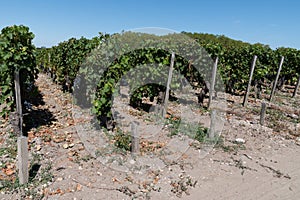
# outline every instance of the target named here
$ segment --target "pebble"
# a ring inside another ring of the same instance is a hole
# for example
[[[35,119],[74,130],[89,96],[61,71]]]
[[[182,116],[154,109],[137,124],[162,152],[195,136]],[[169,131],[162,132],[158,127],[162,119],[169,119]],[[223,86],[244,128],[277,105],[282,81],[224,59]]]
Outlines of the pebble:
[[[40,146],[42,145],[37,145],[36,148],[37,151],[40,151],[42,147]]]
[[[298,119],[299,117],[295,114],[292,114],[288,115],[288,116],[294,119]]]
[[[235,141],[237,143],[244,144],[245,142],[245,140],[241,138],[236,138]]]
[[[130,164],[133,164],[131,165],[135,164],[135,160],[131,159],[130,162]]]
[[[97,172],[98,175],[101,176],[102,176],[102,173],[101,172]]]
[[[74,143],[72,143],[68,145],[71,149],[74,145]]]
[[[62,177],[58,177],[57,180],[58,181],[62,181],[64,179]]]

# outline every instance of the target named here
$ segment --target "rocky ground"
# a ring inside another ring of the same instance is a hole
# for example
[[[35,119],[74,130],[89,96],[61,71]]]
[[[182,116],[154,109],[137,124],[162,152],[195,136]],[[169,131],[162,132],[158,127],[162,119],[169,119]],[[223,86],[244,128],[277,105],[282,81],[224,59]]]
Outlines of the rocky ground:
[[[264,127],[259,124],[261,100],[250,97],[248,107],[241,107],[242,96],[227,96],[225,113],[223,116],[221,137],[212,144],[205,142],[196,142],[176,132],[173,137],[168,136],[178,120],[178,114],[183,105],[170,103],[168,113],[168,123],[160,123],[153,125],[157,121],[161,122],[161,118],[155,118],[147,112],[141,111],[128,107],[122,99],[116,98],[115,109],[119,114],[118,121],[126,131],[130,130],[130,121],[135,121],[139,124],[140,130],[143,134],[140,144],[141,157],[133,157],[126,150],[126,140],[118,146],[122,151],[116,147],[116,132],[95,130],[86,125],[92,120],[88,112],[73,105],[71,95],[63,92],[44,74],[40,74],[37,83],[38,88],[42,96],[43,102],[30,108],[30,113],[27,118],[30,170],[30,180],[28,185],[19,185],[17,180],[16,157],[16,136],[8,119],[1,119],[0,130],[0,168],[0,199],[248,199],[300,199],[300,135],[299,122],[300,110],[299,106],[300,97],[290,98],[291,94],[289,90],[277,94],[272,103],[267,102],[267,111]],[[210,113],[203,109],[192,107],[191,116],[200,116],[204,128],[210,126]],[[187,131],[188,127],[180,127],[182,132]]]

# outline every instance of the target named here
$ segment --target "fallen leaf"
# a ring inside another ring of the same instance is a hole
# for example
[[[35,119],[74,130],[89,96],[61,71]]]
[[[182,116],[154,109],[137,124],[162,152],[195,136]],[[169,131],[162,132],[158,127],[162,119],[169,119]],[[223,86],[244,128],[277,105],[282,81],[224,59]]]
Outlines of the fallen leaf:
[[[157,184],[160,178],[159,177],[155,177],[153,181],[154,184]]]
[[[65,191],[65,193],[71,193],[72,191],[72,189],[71,188],[67,188]]]
[[[14,170],[10,168],[8,169],[4,169],[4,173],[9,176],[10,176],[15,173],[15,170]]]
[[[55,136],[54,135],[53,140],[55,143],[60,143],[64,141],[65,141],[65,137],[59,136]]]
[[[72,157],[73,156],[78,156],[79,155],[78,152],[72,150],[68,152],[68,155]]]
[[[120,183],[120,182],[117,178],[113,177],[112,180],[113,182],[117,182]]]
[[[43,190],[43,195],[46,196],[51,193],[48,192],[50,191],[48,190],[50,189],[46,188],[44,189]]]
[[[80,191],[82,189],[82,185],[78,184],[77,183],[76,190],[76,191]]]
[[[64,194],[64,191],[58,188],[55,192],[55,194],[60,194],[60,195]]]

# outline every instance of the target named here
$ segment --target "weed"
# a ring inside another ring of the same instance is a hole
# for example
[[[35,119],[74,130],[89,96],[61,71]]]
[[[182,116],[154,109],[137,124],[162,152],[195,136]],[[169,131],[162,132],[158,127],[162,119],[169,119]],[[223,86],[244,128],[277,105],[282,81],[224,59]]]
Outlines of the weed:
[[[87,162],[93,158],[91,155],[86,155],[82,157],[81,158],[82,161]]]
[[[131,145],[131,136],[128,134],[123,132],[123,131],[119,129],[116,134],[115,134],[113,138],[114,142],[114,145],[118,148],[125,151],[130,151]]]
[[[246,149],[245,145],[241,144],[236,144],[238,145],[226,145],[222,146],[223,151],[226,152],[231,153],[235,153],[239,150],[246,150]]]
[[[187,136],[200,142],[204,142],[207,137],[208,133],[208,128],[202,126],[202,124],[198,123],[186,123],[182,122],[180,118],[177,118],[173,116],[171,116],[171,117],[167,119],[166,124],[167,124],[170,131],[170,132],[169,136],[171,137],[180,134],[187,135]]]
[[[246,150],[246,146],[243,144],[226,145],[225,144],[224,137],[222,136],[215,138],[215,147],[221,149],[225,152],[231,153],[235,153],[239,150]]]
[[[198,125],[197,131],[194,137],[194,139],[200,142],[204,142],[207,137],[208,133],[208,131],[209,129],[205,127],[199,126]]]
[[[268,118],[267,116],[269,122],[268,124],[269,128],[271,128],[275,131],[280,132],[282,130],[286,129],[286,124],[280,123],[279,122],[287,121],[289,120],[288,118],[282,111],[273,109],[267,109],[266,114],[268,114]]]
[[[7,148],[1,148],[0,151],[0,156],[2,156],[6,154],[8,150]]]
[[[40,163],[40,162],[42,159],[41,155],[33,152],[32,155],[32,159],[30,164],[31,166],[35,163]]]
[[[45,167],[41,169],[40,178],[39,178],[41,182],[41,184],[47,183],[52,181],[54,177],[52,173],[51,174],[52,164],[49,162],[47,162]]]
[[[165,125],[167,125],[170,131],[170,135],[169,136],[171,137],[178,134],[179,132],[179,127],[181,123],[181,118],[178,118],[171,115],[166,121]]]
[[[22,186],[20,184],[18,178],[17,178],[13,181],[14,180],[5,179],[0,181],[0,191],[8,191],[12,192],[16,190],[18,188]]]

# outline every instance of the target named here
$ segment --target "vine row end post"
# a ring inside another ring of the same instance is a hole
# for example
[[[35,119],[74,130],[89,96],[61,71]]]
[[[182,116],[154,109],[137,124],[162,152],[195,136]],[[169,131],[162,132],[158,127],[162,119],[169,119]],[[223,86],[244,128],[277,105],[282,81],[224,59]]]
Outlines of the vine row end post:
[[[162,115],[163,118],[165,118],[167,111],[169,96],[170,90],[170,86],[172,78],[173,71],[175,58],[175,53],[173,52],[171,56],[171,62],[169,70],[168,78],[166,87],[166,91],[164,101],[164,107]]]
[[[17,146],[18,166],[19,173],[18,175],[20,184],[24,184],[28,183],[29,174],[28,167],[28,138],[23,135],[23,127],[22,129],[23,123],[22,105],[21,101],[20,82],[20,74],[19,70],[16,70],[14,74],[15,91],[16,99],[16,104],[18,119],[19,131],[17,141]]]

